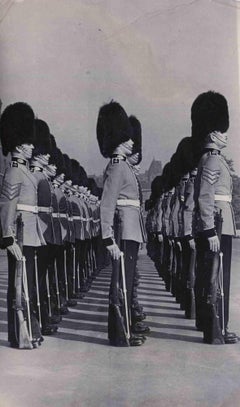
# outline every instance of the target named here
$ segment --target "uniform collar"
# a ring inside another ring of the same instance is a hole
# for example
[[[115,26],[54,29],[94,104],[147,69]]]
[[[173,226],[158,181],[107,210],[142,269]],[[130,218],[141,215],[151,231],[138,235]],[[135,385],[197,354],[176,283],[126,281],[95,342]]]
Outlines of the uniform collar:
[[[14,162],[22,165],[27,166],[28,162],[28,161],[22,158],[16,157],[12,157],[11,161],[14,163]]]
[[[43,172],[43,168],[38,166],[31,165],[30,168],[31,172]]]
[[[221,155],[221,151],[213,148],[206,148],[203,150],[203,154],[207,153],[208,152],[209,152],[214,155]]]
[[[113,154],[111,158],[116,158],[120,160],[126,161],[126,156],[119,154]]]

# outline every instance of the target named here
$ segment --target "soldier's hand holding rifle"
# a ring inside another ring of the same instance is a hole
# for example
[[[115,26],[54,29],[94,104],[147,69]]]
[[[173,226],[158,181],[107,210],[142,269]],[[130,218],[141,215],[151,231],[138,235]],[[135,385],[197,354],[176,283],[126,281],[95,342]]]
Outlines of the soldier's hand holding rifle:
[[[114,260],[118,260],[120,258],[121,254],[121,252],[117,244],[116,243],[112,243],[114,244],[107,246],[107,248],[110,253],[110,254],[113,259]]]
[[[220,249],[220,242],[218,236],[216,235],[217,236],[210,237],[208,238],[209,246],[210,250],[214,252],[218,252]]]
[[[195,250],[196,248],[195,240],[192,238],[189,240],[189,245],[192,250]]]
[[[14,241],[12,245],[8,246],[7,249],[16,259],[17,260],[22,260],[22,253],[20,248],[18,244]]]

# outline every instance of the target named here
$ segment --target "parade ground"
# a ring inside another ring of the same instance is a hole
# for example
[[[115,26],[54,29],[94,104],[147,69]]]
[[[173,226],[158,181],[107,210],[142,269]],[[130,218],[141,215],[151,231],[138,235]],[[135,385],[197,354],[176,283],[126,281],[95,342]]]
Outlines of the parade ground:
[[[139,298],[148,316],[146,321],[152,330],[144,346],[127,348],[109,347],[107,339],[107,314],[110,268],[102,270],[83,300],[78,300],[78,306],[71,309],[71,313],[64,318],[58,331],[54,336],[46,337],[41,347],[32,351],[12,349],[8,347],[7,339],[6,302],[7,280],[7,263],[5,253],[1,251],[0,278],[0,366],[1,370],[0,391],[0,407],[116,407],[240,407],[240,343],[233,345],[207,345],[202,343],[202,334],[195,329],[194,321],[185,319],[183,313],[170,293],[166,292],[162,281],[158,276],[151,261],[144,250],[139,255],[139,269],[141,276],[139,291]],[[240,333],[240,239],[234,239],[231,291],[231,319],[230,330]]]

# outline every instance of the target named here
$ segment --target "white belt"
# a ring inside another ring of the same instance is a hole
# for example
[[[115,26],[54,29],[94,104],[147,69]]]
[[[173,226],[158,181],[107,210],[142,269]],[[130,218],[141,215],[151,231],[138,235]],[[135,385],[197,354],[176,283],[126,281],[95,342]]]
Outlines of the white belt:
[[[73,216],[73,220],[81,220],[81,216],[75,215]]]
[[[139,208],[140,208],[140,202],[139,200],[127,199],[118,199],[117,202],[117,206],[133,206]]]
[[[52,213],[52,217],[55,218],[59,218],[59,213]]]
[[[219,201],[230,202],[232,201],[232,197],[229,195],[221,195],[215,194],[214,197],[215,201]]]
[[[59,213],[59,217],[62,218],[67,218],[67,214],[63,213]]]
[[[21,204],[17,204],[17,210],[22,211],[30,212],[32,213],[36,213],[37,215],[38,211],[38,206],[29,205]]]
[[[51,207],[45,207],[39,206],[38,208],[38,212],[47,213],[51,213],[53,212],[53,208]]]

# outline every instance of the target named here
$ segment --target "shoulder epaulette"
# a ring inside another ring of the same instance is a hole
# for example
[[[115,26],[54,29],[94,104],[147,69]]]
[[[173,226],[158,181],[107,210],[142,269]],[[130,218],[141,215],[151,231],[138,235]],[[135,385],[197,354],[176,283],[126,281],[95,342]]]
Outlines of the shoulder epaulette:
[[[27,160],[21,159],[23,158],[16,157],[12,157],[11,164],[10,162],[11,167],[18,167],[18,163],[19,164],[26,166],[27,166]]]
[[[111,164],[117,164],[121,162],[122,161],[126,161],[126,157],[121,155],[116,155],[118,154],[114,155],[113,155],[111,159]]]

